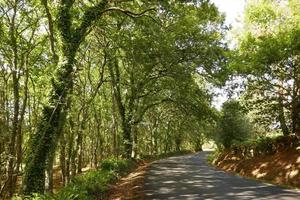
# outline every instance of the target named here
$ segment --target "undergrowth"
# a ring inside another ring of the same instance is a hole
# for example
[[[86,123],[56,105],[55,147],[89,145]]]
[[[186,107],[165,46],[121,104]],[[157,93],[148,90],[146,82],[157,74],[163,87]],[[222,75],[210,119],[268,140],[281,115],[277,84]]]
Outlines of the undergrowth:
[[[134,160],[128,160],[113,158],[114,157],[103,160],[100,164],[100,168],[96,170],[90,171],[84,174],[79,175],[73,178],[69,184],[63,188],[56,194],[52,195],[48,194],[33,194],[30,196],[20,197],[16,197],[12,200],[19,200],[23,199],[30,200],[86,200],[103,199],[106,195],[107,190],[108,192],[108,185],[116,181],[119,177],[128,173],[135,167],[136,163]]]
[[[72,179],[69,184],[68,184],[53,195],[49,194],[32,194],[31,196],[15,197],[14,196],[13,200],[23,200],[21,199],[30,200],[96,200],[100,200],[105,198],[107,194],[109,184],[116,182],[120,176],[123,176],[129,173],[137,166],[137,162],[132,159],[127,160],[123,159],[119,159],[114,157],[111,157],[101,161],[99,169],[88,172],[77,176]],[[173,152],[163,154],[156,156],[144,156],[143,159],[160,159],[172,156],[182,155],[192,153],[191,151],[183,150],[185,151]]]

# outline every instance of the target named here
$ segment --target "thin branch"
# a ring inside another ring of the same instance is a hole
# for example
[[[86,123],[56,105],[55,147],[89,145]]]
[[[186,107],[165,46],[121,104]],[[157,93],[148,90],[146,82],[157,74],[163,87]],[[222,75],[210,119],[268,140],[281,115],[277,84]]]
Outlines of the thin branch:
[[[52,54],[53,54],[53,58],[55,61],[59,58],[58,57],[55,50],[55,43],[54,32],[53,19],[50,11],[48,5],[48,1],[46,0],[41,0],[41,4],[42,4],[45,10],[48,22],[49,34],[50,45]]]

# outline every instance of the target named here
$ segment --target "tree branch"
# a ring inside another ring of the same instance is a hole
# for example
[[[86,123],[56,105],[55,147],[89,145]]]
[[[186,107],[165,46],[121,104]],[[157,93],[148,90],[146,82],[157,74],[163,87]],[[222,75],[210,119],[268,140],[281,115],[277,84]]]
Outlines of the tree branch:
[[[135,13],[131,11],[127,10],[117,7],[111,7],[107,9],[102,12],[102,14],[105,14],[106,12],[117,11],[115,12],[120,12],[130,17],[135,18],[136,18],[144,16],[149,16],[144,14],[150,11],[154,11],[157,9],[153,8],[147,9],[139,13]]]
[[[41,0],[41,4],[42,4],[45,10],[48,22],[49,34],[50,45],[52,54],[53,54],[53,58],[55,61],[58,60],[58,57],[55,50],[55,43],[54,32],[53,19],[48,6],[48,1],[46,0]]]
[[[147,9],[139,13],[137,13],[127,10],[117,7],[113,7],[105,8],[108,4],[108,0],[103,0],[97,5],[89,8],[85,13],[81,24],[76,30],[73,38],[76,42],[80,43],[81,41],[87,33],[89,28],[91,27],[92,22],[96,20],[100,17],[106,13],[111,12],[120,12],[132,18],[136,18],[140,17],[145,16],[145,13],[155,10],[154,8]]]

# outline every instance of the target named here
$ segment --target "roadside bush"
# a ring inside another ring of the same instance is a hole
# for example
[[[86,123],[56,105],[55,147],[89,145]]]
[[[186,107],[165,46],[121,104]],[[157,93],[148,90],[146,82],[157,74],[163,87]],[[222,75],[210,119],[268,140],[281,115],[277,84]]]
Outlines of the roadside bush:
[[[107,171],[99,170],[97,171],[91,171],[83,175],[81,175],[74,177],[70,183],[65,187],[59,191],[57,195],[56,194],[57,199],[66,200],[88,200],[98,198],[102,199],[103,195],[104,197],[105,192],[108,188],[107,187],[108,183],[110,183],[116,180],[117,176],[116,175],[113,171]]]
[[[112,171],[116,173],[121,175],[124,174],[128,173],[131,169],[133,169],[136,164],[136,163],[134,160],[130,159],[131,160],[120,159],[113,157],[109,158],[108,158],[102,161],[101,160],[100,167],[101,169],[107,171]]]

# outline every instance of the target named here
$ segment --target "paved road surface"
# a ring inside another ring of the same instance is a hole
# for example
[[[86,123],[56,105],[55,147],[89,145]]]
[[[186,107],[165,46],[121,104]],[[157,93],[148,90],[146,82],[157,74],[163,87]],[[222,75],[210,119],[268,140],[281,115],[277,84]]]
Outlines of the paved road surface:
[[[146,199],[156,200],[154,199],[165,200],[169,199],[184,200],[230,200],[300,200],[300,193],[295,190],[290,190],[279,187],[261,183],[252,180],[244,179],[240,177],[231,175],[215,169],[206,164],[206,157],[209,152],[201,152],[196,154],[185,156],[173,157],[155,162],[150,168],[146,174],[145,186],[146,194]]]

